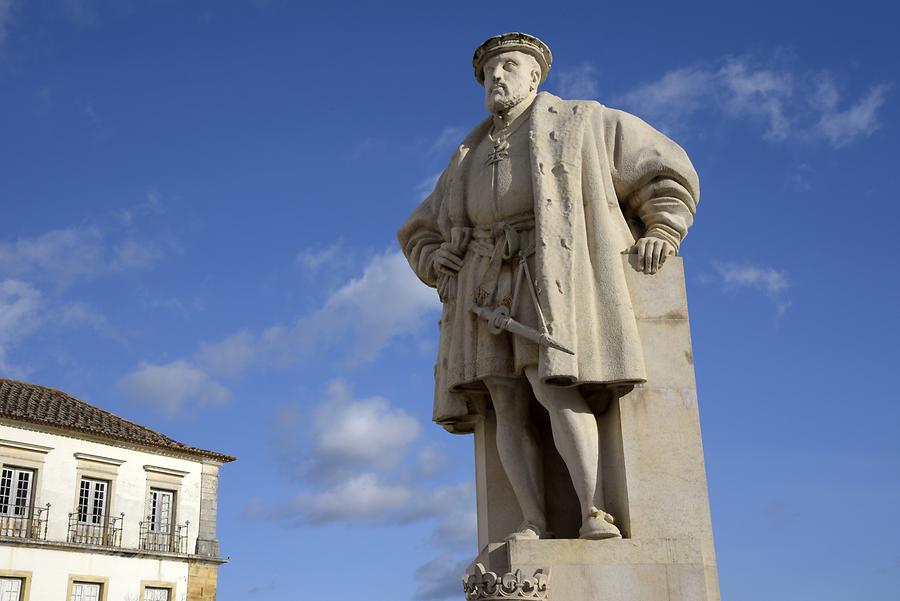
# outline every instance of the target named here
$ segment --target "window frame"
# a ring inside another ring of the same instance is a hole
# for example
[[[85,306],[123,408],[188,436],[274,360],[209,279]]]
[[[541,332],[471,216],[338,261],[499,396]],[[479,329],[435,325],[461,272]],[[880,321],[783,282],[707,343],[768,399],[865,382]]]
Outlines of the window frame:
[[[177,599],[176,592],[176,583],[165,581],[141,580],[140,601],[145,601],[145,597],[147,589],[163,589],[168,591],[168,601],[174,601]]]
[[[18,441],[2,439],[0,443],[0,469],[29,470],[33,472],[31,484],[31,495],[29,508],[32,510],[44,501],[42,497],[42,480],[47,454],[54,448]]]
[[[147,503],[148,509],[147,521],[148,525],[148,531],[168,535],[172,535],[176,529],[178,514],[177,509],[177,505],[179,497],[179,491],[167,488],[163,488],[156,486],[151,486],[149,492]],[[154,493],[159,493],[171,495],[169,506],[168,526],[166,530],[158,530],[154,528],[156,522],[160,521],[158,515],[159,507],[156,508],[157,512],[157,516],[155,520],[153,514],[154,507],[152,498]]]
[[[100,586],[100,593],[98,601],[107,601],[109,579],[105,577],[101,577],[85,575],[69,575],[66,597],[66,601],[72,601],[73,589],[76,584],[95,584]]]
[[[22,581],[22,585],[20,589],[19,601],[29,601],[32,576],[32,572],[28,571],[8,570],[0,570],[0,578],[18,579]]]

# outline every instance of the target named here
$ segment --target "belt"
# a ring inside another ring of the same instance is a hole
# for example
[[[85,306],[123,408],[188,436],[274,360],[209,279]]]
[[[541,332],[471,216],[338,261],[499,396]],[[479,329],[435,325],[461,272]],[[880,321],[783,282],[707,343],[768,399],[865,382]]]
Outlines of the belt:
[[[481,275],[474,299],[477,305],[488,305],[492,300],[496,291],[503,263],[514,258],[528,257],[536,251],[533,236],[529,244],[522,246],[522,233],[534,230],[535,222],[533,213],[527,213],[496,222],[492,224],[473,227],[472,238],[468,248],[480,256],[489,257],[489,261]]]

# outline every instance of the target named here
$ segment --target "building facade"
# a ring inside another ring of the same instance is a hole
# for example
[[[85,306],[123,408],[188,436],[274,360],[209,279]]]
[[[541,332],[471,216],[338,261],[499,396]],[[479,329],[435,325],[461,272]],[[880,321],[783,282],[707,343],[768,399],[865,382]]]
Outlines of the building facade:
[[[191,447],[56,390],[0,378],[0,601],[215,601],[217,567],[226,561],[220,554],[216,531],[218,468],[235,459],[224,454]]]

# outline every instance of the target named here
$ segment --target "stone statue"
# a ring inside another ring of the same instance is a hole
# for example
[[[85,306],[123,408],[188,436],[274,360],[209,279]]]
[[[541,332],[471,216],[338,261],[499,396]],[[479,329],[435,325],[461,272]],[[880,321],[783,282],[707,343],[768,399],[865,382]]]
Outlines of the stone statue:
[[[465,138],[431,192],[397,234],[404,253],[419,279],[438,290],[443,306],[435,381],[434,420],[453,433],[472,432],[480,398],[489,398],[496,416],[496,450],[525,520],[508,540],[535,540],[549,537],[541,445],[528,411],[532,395],[548,414],[553,443],[568,471],[581,511],[579,537],[585,539],[618,538],[621,533],[604,502],[597,414],[603,411],[603,399],[620,396],[647,379],[642,344],[624,270],[622,254],[634,253],[638,270],[655,275],[678,250],[693,220],[699,196],[699,180],[685,152],[675,143],[633,115],[591,101],[565,100],[538,90],[551,69],[552,53],[541,40],[521,32],[491,37],[476,50],[473,61],[475,77],[483,86],[488,117]]]

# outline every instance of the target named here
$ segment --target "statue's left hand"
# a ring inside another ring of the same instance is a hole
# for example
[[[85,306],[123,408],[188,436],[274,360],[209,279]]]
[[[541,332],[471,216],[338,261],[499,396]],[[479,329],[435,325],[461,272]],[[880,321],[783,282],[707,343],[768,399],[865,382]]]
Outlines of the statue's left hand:
[[[662,267],[668,257],[673,256],[676,252],[674,245],[667,240],[651,236],[647,236],[640,239],[629,249],[629,253],[636,253],[638,256],[638,269],[644,273],[653,274],[657,273]]]

